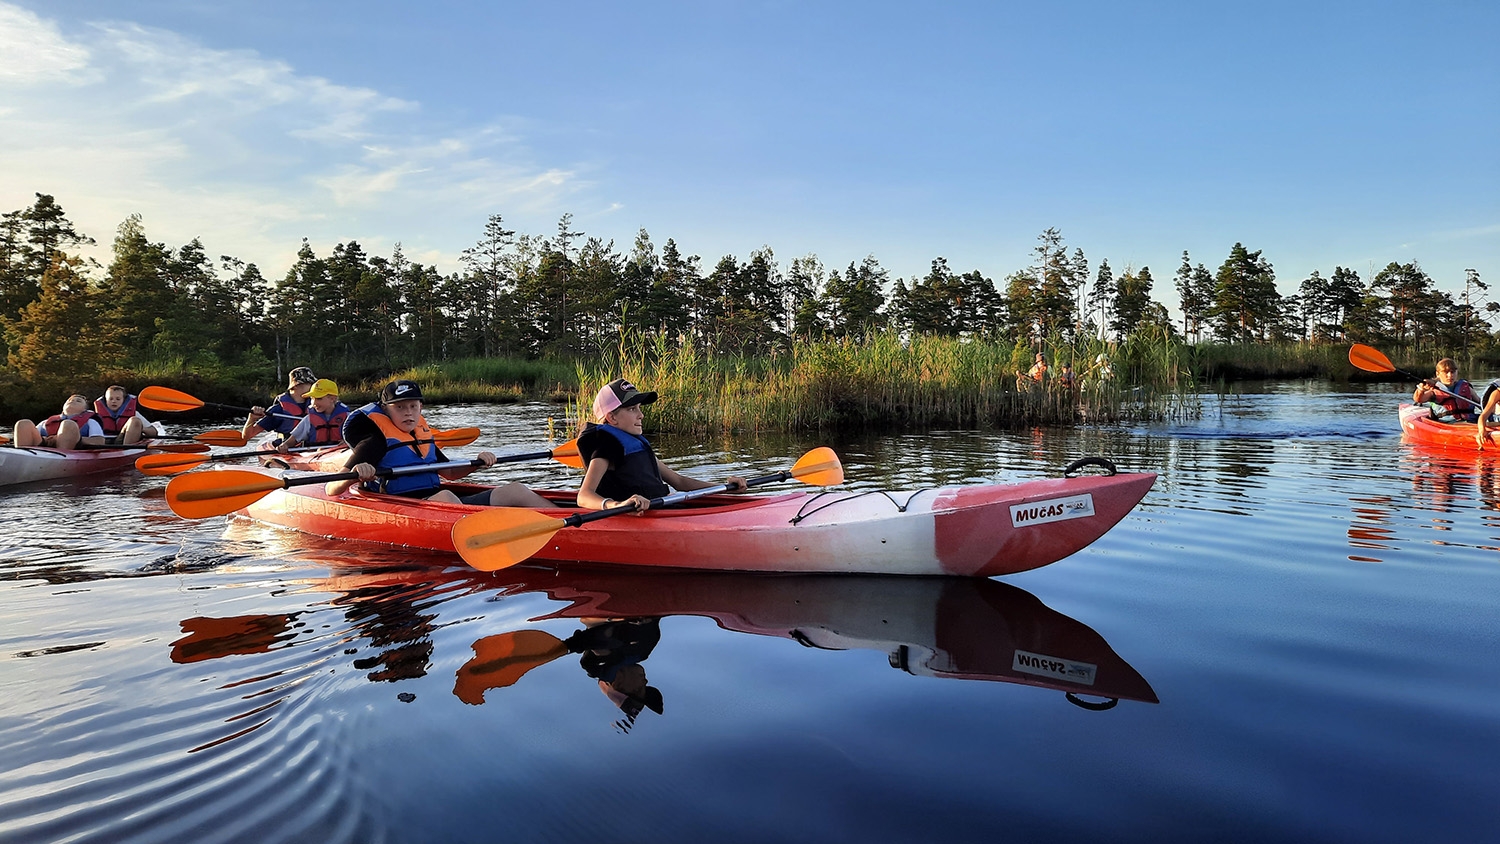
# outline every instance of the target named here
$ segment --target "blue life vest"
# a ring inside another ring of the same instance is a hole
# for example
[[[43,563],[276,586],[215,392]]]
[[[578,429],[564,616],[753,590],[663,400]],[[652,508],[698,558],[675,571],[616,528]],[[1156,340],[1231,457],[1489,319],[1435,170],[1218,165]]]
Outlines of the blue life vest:
[[[402,431],[378,404],[373,403],[358,410],[376,424],[386,439],[387,451],[378,464],[377,469],[394,469],[438,462],[438,450],[432,442],[433,434],[424,416],[420,418],[416,429],[410,433]],[[376,479],[364,485],[365,490],[401,494],[439,488],[442,478],[434,471]]]
[[[306,414],[310,406],[310,399],[302,402],[298,402],[287,392],[280,395],[268,409],[268,414],[256,423],[259,427],[280,435],[278,442],[290,434],[297,424]]]

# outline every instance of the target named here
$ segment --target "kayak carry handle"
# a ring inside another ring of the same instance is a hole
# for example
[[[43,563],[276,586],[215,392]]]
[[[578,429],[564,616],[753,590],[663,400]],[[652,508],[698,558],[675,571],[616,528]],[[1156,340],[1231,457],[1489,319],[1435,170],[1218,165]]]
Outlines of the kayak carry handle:
[[[1105,470],[1104,474],[1108,476],[1117,475],[1118,471],[1114,463],[1103,457],[1096,456],[1081,458],[1072,462],[1062,471],[1065,478],[1073,477],[1076,471],[1092,466],[1101,468]]]

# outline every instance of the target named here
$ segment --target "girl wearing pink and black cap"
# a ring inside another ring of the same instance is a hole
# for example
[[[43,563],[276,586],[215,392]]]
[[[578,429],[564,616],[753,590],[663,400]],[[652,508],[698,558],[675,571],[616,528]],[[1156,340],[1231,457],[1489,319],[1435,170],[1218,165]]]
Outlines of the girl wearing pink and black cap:
[[[643,435],[644,406],[658,400],[655,392],[640,392],[628,380],[616,379],[603,387],[595,397],[592,409],[594,420],[577,439],[578,447],[586,468],[586,473],[577,497],[577,506],[593,509],[607,509],[631,503],[639,513],[649,510],[651,499],[668,495],[671,490],[688,491],[719,485],[681,475],[658,459]],[[747,490],[746,482],[736,475],[723,482],[737,486],[736,492]]]

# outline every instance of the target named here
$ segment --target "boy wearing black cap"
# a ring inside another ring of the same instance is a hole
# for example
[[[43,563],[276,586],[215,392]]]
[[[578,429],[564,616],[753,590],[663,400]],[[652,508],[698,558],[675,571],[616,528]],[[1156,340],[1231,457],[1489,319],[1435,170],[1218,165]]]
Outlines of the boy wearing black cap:
[[[477,467],[464,465],[392,477],[379,482],[374,478],[377,470],[446,462],[447,458],[433,441],[433,433],[422,413],[422,393],[419,385],[409,379],[388,383],[382,390],[379,400],[350,413],[343,429],[344,439],[352,451],[344,466],[358,473],[359,479],[331,482],[325,487],[328,495],[340,495],[358,482],[367,490],[442,502],[478,505],[548,508],[557,506],[518,482],[460,497],[441,487],[441,479],[456,480],[473,472]],[[495,464],[495,455],[484,450],[477,457],[487,467]]]
[[[616,379],[603,387],[596,395],[592,408],[594,420],[578,438],[578,447],[587,470],[577,497],[577,506],[592,509],[608,509],[626,504],[634,505],[638,513],[649,509],[651,499],[667,495],[671,490],[688,491],[718,485],[681,475],[657,458],[648,441],[642,436],[644,414],[642,406],[657,401],[657,392],[638,392],[634,385],[624,379]],[[735,476],[724,481],[742,491],[748,488],[742,478]]]
[[[242,429],[242,436],[247,440],[266,430],[278,434],[276,441],[277,446],[286,438],[306,414],[310,401],[307,395],[318,380],[309,367],[293,368],[288,375],[288,387],[286,392],[279,396],[269,408],[258,406],[252,407]]]

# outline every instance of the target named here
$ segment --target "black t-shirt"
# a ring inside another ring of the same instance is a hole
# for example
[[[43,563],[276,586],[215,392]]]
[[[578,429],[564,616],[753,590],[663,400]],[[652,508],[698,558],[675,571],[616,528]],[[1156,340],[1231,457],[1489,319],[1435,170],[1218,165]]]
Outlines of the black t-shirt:
[[[608,463],[610,468],[599,481],[595,491],[604,498],[619,501],[637,493],[652,498],[668,495],[670,488],[661,478],[653,449],[645,442],[643,449],[626,456],[624,444],[612,434],[595,426],[591,426],[577,438],[578,449],[586,467],[594,458],[604,458]]]

